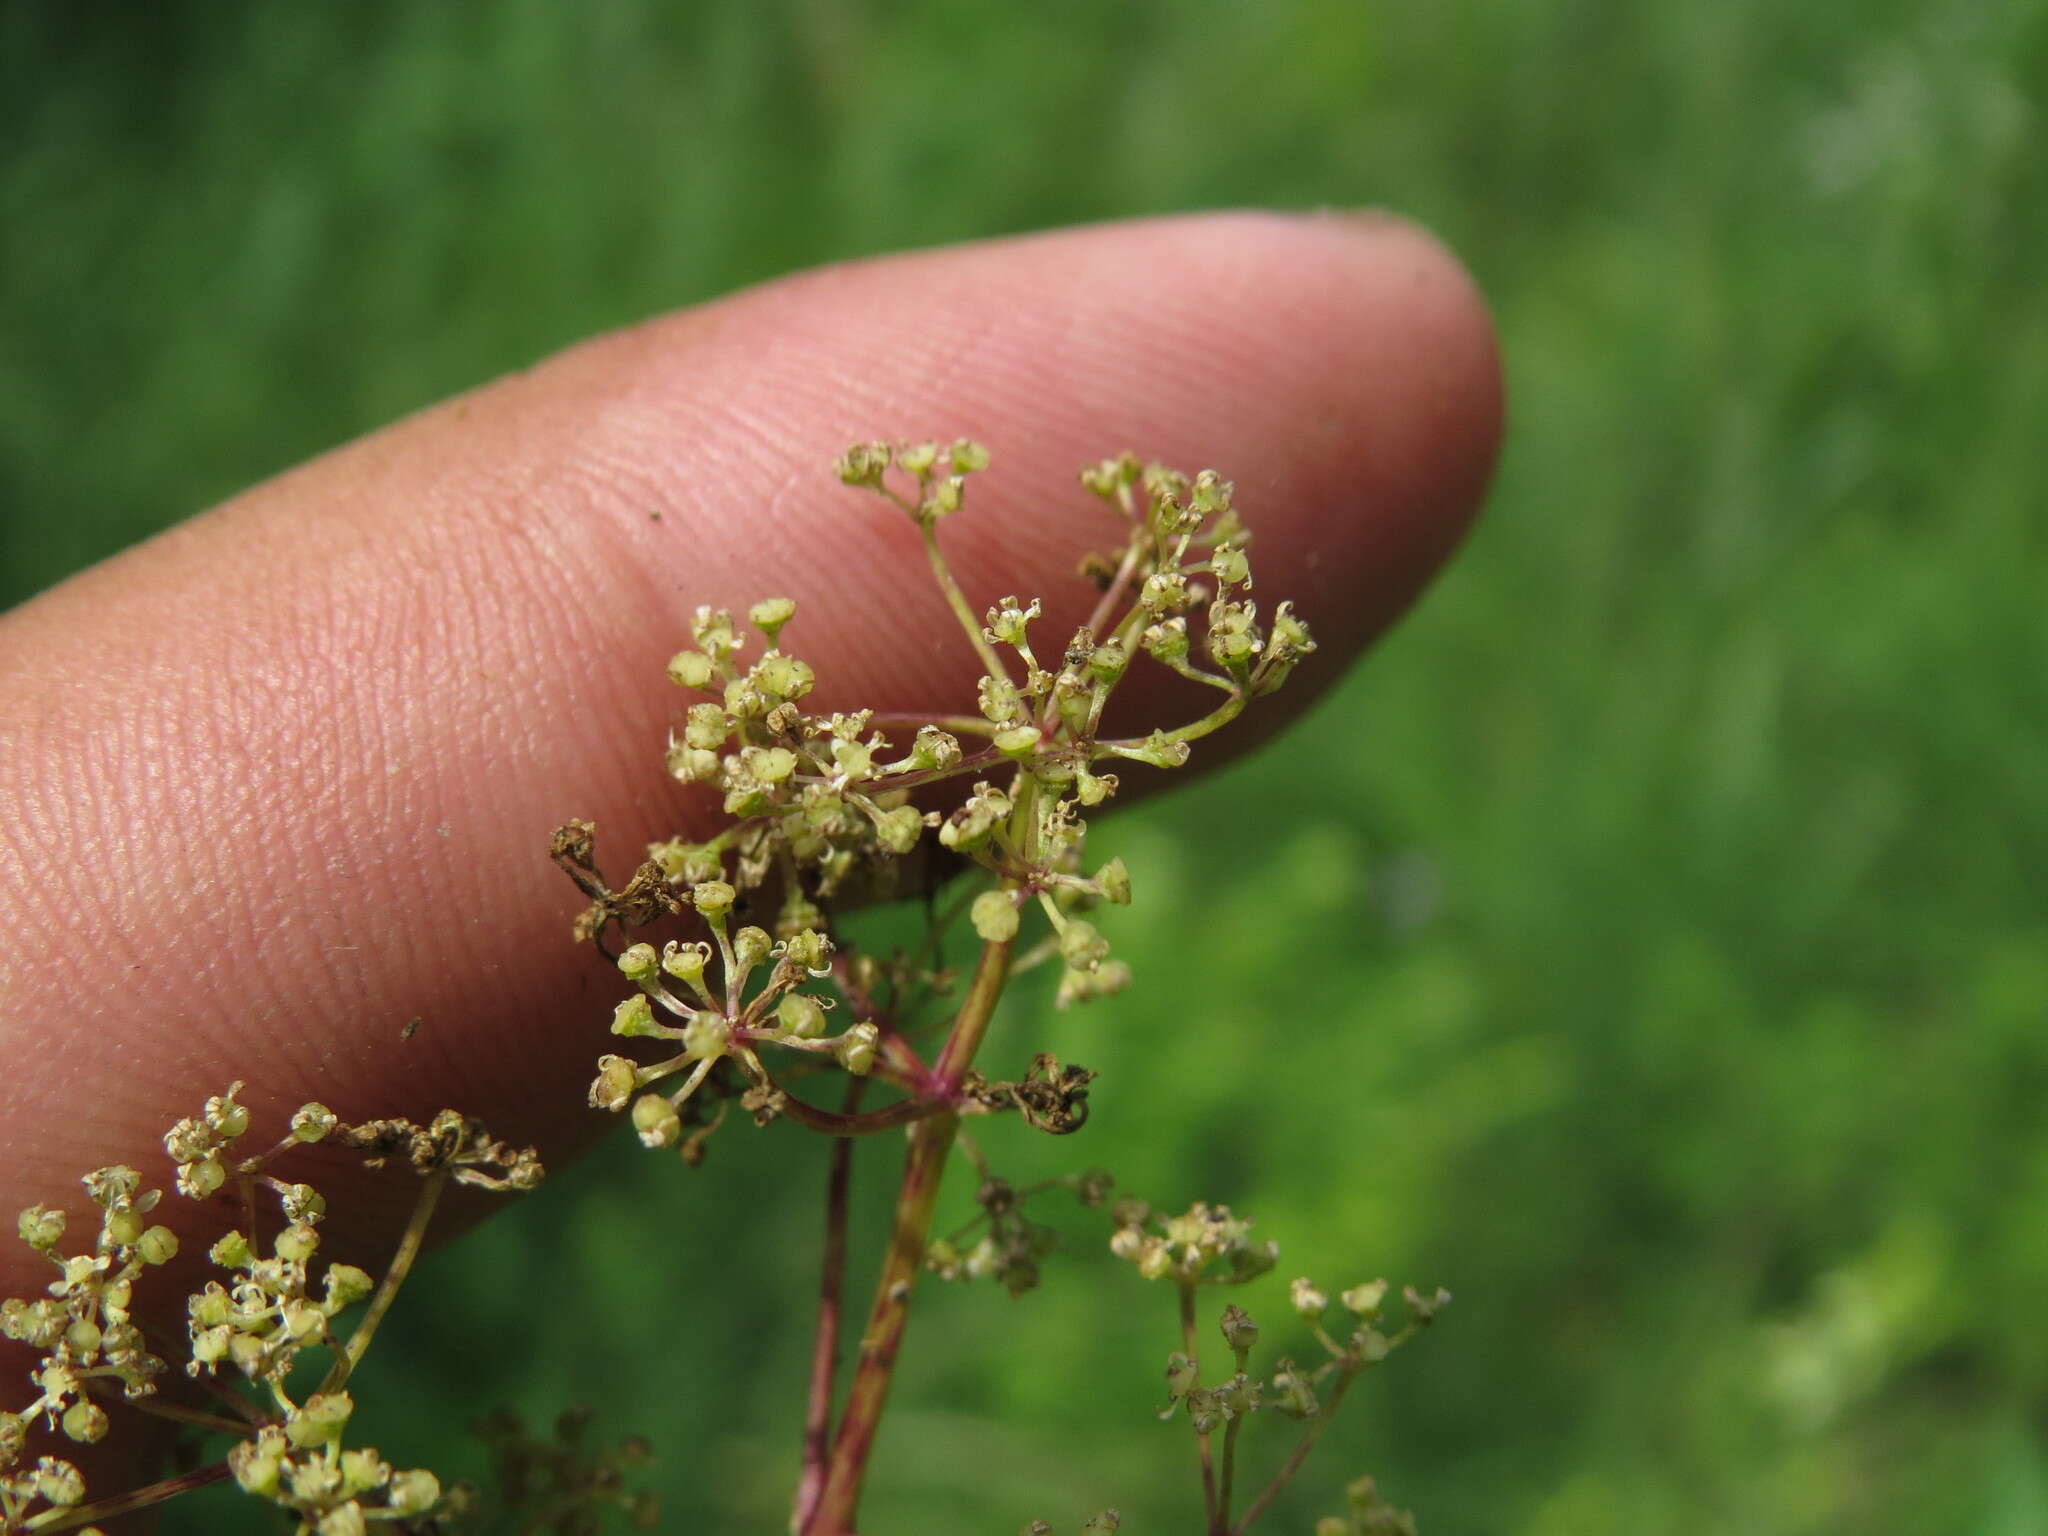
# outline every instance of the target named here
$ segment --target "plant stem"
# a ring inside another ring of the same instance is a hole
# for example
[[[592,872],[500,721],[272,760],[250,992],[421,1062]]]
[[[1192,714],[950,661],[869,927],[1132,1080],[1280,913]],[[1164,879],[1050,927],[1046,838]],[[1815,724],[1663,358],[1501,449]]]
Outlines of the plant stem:
[[[1220,1536],[1219,1510],[1210,1436],[1206,1431],[1197,1434],[1198,1451],[1202,1475],[1206,1531],[1212,1536]],[[1190,1283],[1181,1283],[1179,1287],[1179,1307],[1184,1353],[1195,1366],[1197,1385],[1200,1380],[1195,1305],[1195,1287]]]
[[[450,1174],[444,1169],[428,1176],[397,1249],[369,1303],[367,1310],[319,1389],[325,1394],[340,1390],[363,1357],[423,1246],[424,1236]]]
[[[97,1521],[117,1517],[225,1479],[230,1470],[225,1460],[93,1503],[48,1510],[28,1520],[21,1529],[40,1535],[68,1530]]]
[[[941,1180],[957,1127],[957,1115],[948,1111],[917,1122],[912,1129],[891,1235],[822,1491],[805,1530],[808,1536],[850,1536],[861,1486],[907,1322],[908,1310],[931,1230]],[[975,975],[932,1074],[935,1094],[954,1094],[984,1036],[1007,976],[1010,944],[985,942]]]
[[[1010,673],[984,634],[982,624],[976,619],[939,548],[936,536],[936,519],[918,518],[919,530],[935,580],[988,675],[999,680],[1009,680]]]
[[[825,1234],[801,1474],[791,1522],[792,1536],[800,1536],[822,1494],[830,1449],[830,1427],[843,1299],[852,1141],[844,1138],[834,1143],[826,1193]],[[855,1114],[865,1084],[857,1078],[848,1084],[844,1113]]]
[[[879,1110],[853,1115],[824,1110],[787,1095],[782,1104],[782,1111],[788,1118],[810,1129],[844,1141],[877,1133],[950,1111],[948,1106],[911,1098],[900,1100]]]
[[[1299,1469],[1333,1418],[1346,1391],[1363,1367],[1353,1365],[1343,1371],[1317,1416],[1312,1420],[1287,1461],[1247,1508],[1242,1519],[1229,1529],[1228,1536],[1242,1536],[1257,1520]]]

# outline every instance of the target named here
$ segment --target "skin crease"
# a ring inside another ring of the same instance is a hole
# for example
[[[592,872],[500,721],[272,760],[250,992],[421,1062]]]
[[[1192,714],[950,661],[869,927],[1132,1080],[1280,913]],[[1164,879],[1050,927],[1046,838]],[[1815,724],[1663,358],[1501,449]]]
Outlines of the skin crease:
[[[1122,449],[1235,480],[1265,606],[1292,597],[1323,647],[1273,703],[1248,714],[1253,738],[1302,707],[1405,608],[1461,538],[1489,483],[1503,418],[1498,354],[1483,303],[1453,259],[1423,232],[1385,216],[1225,214],[1101,226],[826,268],[596,339],[283,474],[0,617],[0,1061],[0,1212],[61,1200],[85,1232],[79,1173],[121,1159],[162,1183],[161,1130],[234,1078],[247,1079],[260,1142],[310,1097],[351,1119],[461,1107],[554,1162],[615,1125],[582,1104],[621,978],[567,936],[576,894],[542,856],[550,830],[572,815],[596,821],[605,870],[623,880],[649,838],[714,825],[660,770],[666,732],[688,701],[662,675],[695,607],[788,594],[800,607],[782,642],[820,673],[812,706],[966,709],[979,668],[930,584],[909,519],[831,476],[831,457],[857,438],[976,436],[994,456],[940,536],[976,611],[1007,592],[1047,599],[1040,648],[1061,647],[1093,596],[1073,575],[1078,554],[1113,541],[1108,514],[1072,482],[1078,466]],[[351,1249],[412,1194],[401,1175],[330,1187]],[[12,1241],[0,1248],[0,1294],[32,1294],[47,1275]],[[1246,745],[1197,747],[1207,765]]]

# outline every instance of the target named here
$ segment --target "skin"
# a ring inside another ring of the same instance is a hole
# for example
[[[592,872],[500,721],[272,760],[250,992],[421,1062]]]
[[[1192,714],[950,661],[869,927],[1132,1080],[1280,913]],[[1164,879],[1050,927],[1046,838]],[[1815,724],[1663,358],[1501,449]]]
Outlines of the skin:
[[[818,668],[821,705],[960,709],[979,670],[929,583],[908,520],[830,476],[830,458],[856,438],[976,436],[995,456],[942,536],[971,602],[1042,594],[1051,647],[1061,645],[1091,596],[1072,574],[1078,552],[1109,543],[1107,513],[1072,483],[1074,469],[1119,449],[1232,477],[1255,538],[1259,598],[1293,597],[1323,649],[1246,728],[1267,734],[1399,616],[1459,542],[1489,483],[1503,418],[1499,359],[1483,302],[1451,256],[1415,227],[1381,216],[1225,214],[1104,226],[829,267],[601,337],[325,455],[78,576],[0,619],[0,1124],[0,1212],[74,1195],[79,1172],[117,1159],[158,1171],[163,1128],[239,1077],[263,1141],[295,1104],[317,1097],[348,1119],[461,1107],[556,1162],[613,1126],[582,1099],[621,980],[566,932],[577,896],[542,856],[550,830],[572,815],[596,821],[608,872],[623,880],[647,839],[714,824],[660,769],[665,732],[687,701],[662,675],[695,607],[787,594],[800,605],[783,643]],[[356,1242],[397,1208],[388,1178],[359,1197],[338,1177],[329,1198],[362,1211]],[[0,1246],[0,1294],[30,1294],[46,1277],[25,1247]]]

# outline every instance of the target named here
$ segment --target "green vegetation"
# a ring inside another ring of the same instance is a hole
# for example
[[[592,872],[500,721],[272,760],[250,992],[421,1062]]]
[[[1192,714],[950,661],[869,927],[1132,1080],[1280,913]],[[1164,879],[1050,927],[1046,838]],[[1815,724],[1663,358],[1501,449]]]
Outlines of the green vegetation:
[[[1429,1533],[2030,1532],[2048,1521],[2048,1334],[2032,1321],[2048,1286],[2047,935],[2037,872],[2048,837],[2048,654],[2039,422],[2048,419],[2048,173],[2039,154],[2048,4],[1357,4],[812,4],[150,7],[112,27],[73,7],[23,5],[0,13],[0,599],[9,600],[342,437],[593,331],[812,261],[1119,213],[1241,202],[1391,205],[1432,223],[1462,252],[1498,307],[1515,422],[1490,517],[1438,593],[1302,730],[1341,756],[1304,797],[1282,751],[1097,829],[1147,885],[1116,942],[1139,976],[1106,1034],[1082,1012],[1050,1019],[1046,1046],[1102,1071],[1085,1153],[1135,1189],[1229,1200],[1287,1239],[1291,1271],[1442,1276],[1460,1292],[1455,1320],[1354,1405],[1272,1519],[1301,1528],[1341,1504],[1338,1468],[1364,1464]],[[599,1437],[651,1432],[665,1504],[702,1530],[779,1529],[802,1405],[818,1171],[808,1138],[768,1137],[684,1194],[690,1218],[619,1251],[615,1221],[675,1180],[627,1139],[418,1272],[378,1354],[419,1360],[373,1437],[407,1464],[464,1470],[448,1429],[509,1400],[543,1423],[564,1400],[600,1401]],[[1118,1503],[1136,1533],[1185,1508],[1184,1444],[1132,1394],[1174,1342],[1130,1329],[1141,1281],[1075,1244],[1102,1277],[1022,1297],[932,1286],[917,1335],[968,1340],[956,1353],[907,1352],[890,1430],[919,1449],[879,1456],[866,1504],[876,1531],[1003,1530]],[[1296,893],[1272,924],[1170,892],[1220,822],[1240,881]],[[672,1314],[677,1291],[703,1299],[692,1381],[647,1378],[631,1321]],[[515,1297],[467,1281],[522,1264],[573,1327],[530,1342]],[[1299,1033],[1303,1071],[1266,1083],[1253,1029]],[[1263,982],[1254,1009],[1180,966],[1190,951]],[[1019,1180],[1070,1171],[1070,1149],[1034,1141]],[[225,1529],[219,1507],[191,1503],[183,1530]]]

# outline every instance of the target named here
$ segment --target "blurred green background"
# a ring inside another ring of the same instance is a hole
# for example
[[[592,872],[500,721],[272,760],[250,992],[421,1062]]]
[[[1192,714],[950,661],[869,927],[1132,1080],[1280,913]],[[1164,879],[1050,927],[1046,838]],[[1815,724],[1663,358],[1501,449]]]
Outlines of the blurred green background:
[[[1224,204],[1387,204],[1430,222],[1466,257],[1497,307],[1511,379],[1513,434],[1489,517],[1442,589],[1281,750],[1114,824],[1142,900],[1114,931],[1141,978],[1113,1015],[1047,1016],[1054,1047],[1103,1070],[1096,1120],[1080,1143],[1025,1142],[1005,1158],[1020,1176],[1094,1161],[1163,1202],[1226,1198],[1284,1241],[1283,1273],[1443,1281],[1459,1293],[1443,1327],[1371,1379],[1270,1525],[1302,1531],[1366,1468],[1433,1533],[2016,1533],[2048,1530],[2048,924],[2041,896],[2048,835],[2048,531],[2038,437],[2048,417],[2047,5],[2040,0],[1657,3],[1074,0],[314,7],[213,3],[123,8],[15,4],[0,14],[0,601],[10,601],[300,457],[591,332],[820,260],[1077,220]],[[800,1408],[819,1165],[814,1144],[728,1129],[701,1179],[617,1146],[428,1267],[379,1352],[411,1355],[372,1431],[394,1457],[476,1465],[447,1428],[502,1400],[541,1414],[577,1398],[656,1440],[672,1530],[780,1530]],[[1192,1529],[1185,1432],[1153,1423],[1168,1304],[1088,1241],[1033,1296],[934,1288],[914,1336],[865,1523],[873,1532],[1002,1532],[1119,1502],[1132,1532]],[[174,1512],[173,1531],[227,1530],[244,1513],[228,1494]]]

